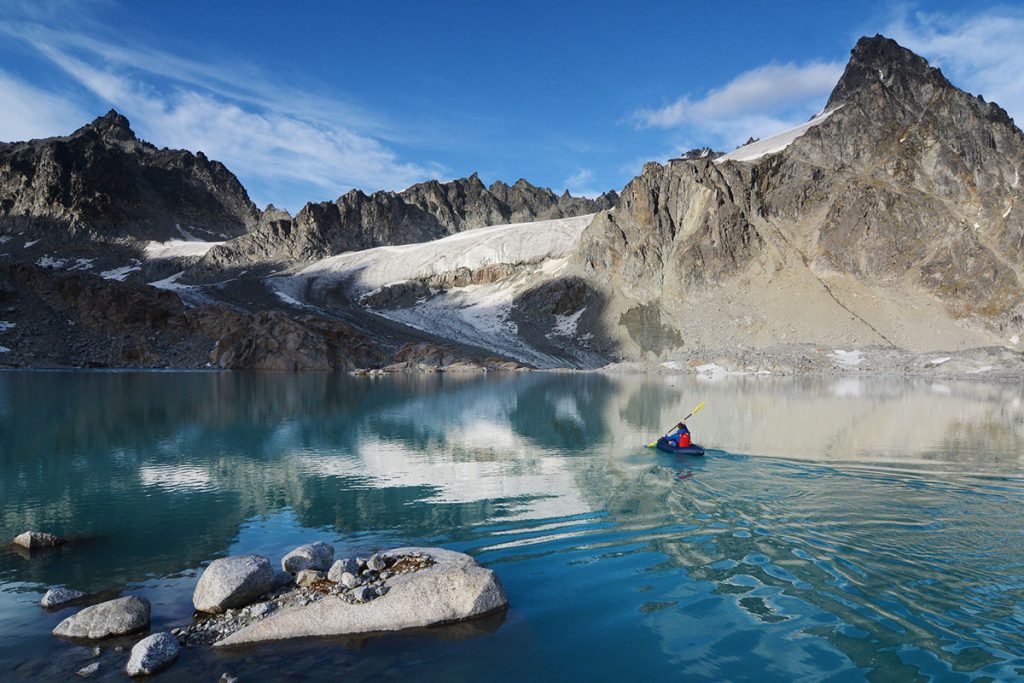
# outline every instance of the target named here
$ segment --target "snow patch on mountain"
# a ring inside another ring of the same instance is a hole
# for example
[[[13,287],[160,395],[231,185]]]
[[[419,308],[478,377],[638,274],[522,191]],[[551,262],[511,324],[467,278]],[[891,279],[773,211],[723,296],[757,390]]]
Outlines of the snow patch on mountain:
[[[744,145],[729,153],[715,159],[714,163],[718,164],[729,161],[747,162],[757,160],[766,155],[778,152],[786,148],[794,141],[812,128],[822,124],[836,111],[842,107],[840,106],[816,116],[810,120],[802,124],[764,139]]]
[[[224,244],[224,242],[207,242],[195,240],[171,240],[163,242],[149,241],[144,248],[145,257],[152,260],[176,257],[192,257],[199,258],[203,256],[214,247]]]
[[[490,226],[469,230],[434,241],[398,246],[389,246],[342,254],[318,261],[299,271],[297,276],[321,276],[329,274],[356,277],[355,283],[366,293],[387,285],[440,275],[464,268],[476,270],[492,265],[529,265],[566,256],[575,245],[594,214],[584,216],[526,223]]]

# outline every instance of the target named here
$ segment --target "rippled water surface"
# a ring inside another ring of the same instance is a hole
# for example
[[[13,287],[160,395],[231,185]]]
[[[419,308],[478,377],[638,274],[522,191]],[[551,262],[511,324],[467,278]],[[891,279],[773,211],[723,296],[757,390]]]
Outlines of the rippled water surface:
[[[906,681],[1011,680],[1024,676],[1024,484],[1024,389],[1014,385],[866,380],[727,379],[713,383],[685,377],[546,374],[361,378],[333,375],[257,375],[196,373],[0,373],[0,538],[38,527],[68,536],[73,542],[56,552],[28,557],[0,549],[0,679],[63,680],[91,660],[89,648],[57,640],[48,632],[72,610],[47,613],[36,604],[49,585],[146,595],[153,604],[153,629],[167,629],[190,622],[192,586],[205,563],[224,555],[258,551],[275,560],[300,542],[330,540],[341,556],[401,545],[439,545],[467,552],[498,573],[512,601],[508,613],[473,623],[398,636],[275,644],[228,652],[190,651],[159,680],[213,680],[228,670],[243,680],[609,680]],[[716,449],[703,459],[670,457],[641,447],[701,400],[708,406],[691,421],[696,441]],[[125,655],[107,643],[100,659],[106,677],[122,680]]]

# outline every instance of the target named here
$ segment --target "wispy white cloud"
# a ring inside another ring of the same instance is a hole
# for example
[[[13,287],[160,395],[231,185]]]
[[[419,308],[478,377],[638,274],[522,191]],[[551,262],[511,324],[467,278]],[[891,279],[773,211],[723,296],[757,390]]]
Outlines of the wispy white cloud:
[[[883,33],[925,57],[934,65],[939,66],[956,85],[998,103],[1020,122],[1024,116],[1024,38],[1024,10],[1001,7],[974,13],[949,14],[913,11],[905,6],[898,10]]]
[[[710,90],[704,97],[695,99],[687,95],[664,107],[652,110],[639,109],[634,116],[642,125],[667,128],[688,124],[704,124],[716,120],[763,114],[790,108],[810,100],[818,101],[832,89],[842,72],[843,64],[814,62],[806,65],[786,64],[770,64],[742,73],[724,86]]]
[[[10,139],[67,133],[92,117],[81,115],[90,108],[85,102],[97,99],[127,115],[141,135],[160,145],[198,150],[221,161],[238,174],[258,202],[274,201],[294,211],[307,199],[332,198],[352,187],[398,189],[445,171],[439,165],[404,162],[388,143],[399,137],[367,111],[338,100],[272,82],[251,67],[198,62],[148,48],[108,42],[69,31],[59,31],[36,25],[9,26],[1,32],[20,38],[64,73],[79,88],[61,93],[43,91],[8,74],[2,74],[0,105],[12,101],[15,106],[0,108],[0,136]]]
[[[631,118],[637,127],[682,130],[695,144],[734,145],[750,136],[762,137],[793,126],[805,120],[822,107],[842,72],[843,64],[836,62],[813,62],[805,64],[768,64],[742,73],[721,87],[712,89],[700,97],[687,94],[660,108],[635,110]]]
[[[66,132],[78,127],[86,120],[88,115],[68,99],[68,95],[48,91],[28,84],[0,70],[0,141],[12,141],[47,137],[59,132]]]

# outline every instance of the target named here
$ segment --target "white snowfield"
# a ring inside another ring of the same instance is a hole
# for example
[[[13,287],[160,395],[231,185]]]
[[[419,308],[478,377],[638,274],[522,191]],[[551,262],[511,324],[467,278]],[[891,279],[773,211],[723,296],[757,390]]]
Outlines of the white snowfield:
[[[533,348],[519,337],[518,328],[509,315],[516,297],[556,275],[565,265],[569,254],[593,218],[591,214],[579,217],[478,228],[430,242],[378,248],[342,254],[316,262],[290,276],[269,278],[268,282],[283,300],[302,303],[308,289],[316,289],[318,285],[344,281],[356,297],[368,294],[390,285],[442,275],[464,268],[475,271],[490,266],[522,266],[522,271],[493,283],[452,288],[425,298],[408,307],[374,310],[377,315],[454,340],[485,347],[525,362],[545,366],[557,364],[557,360]],[[575,328],[577,317],[560,321],[559,333]]]
[[[809,130],[823,123],[843,105],[819,114],[810,120],[795,127],[758,141],[740,147],[733,151],[714,160],[715,164],[727,161],[747,162],[756,160],[764,156],[781,151]]]
[[[334,274],[347,276],[355,275],[357,284],[365,293],[387,285],[453,272],[461,268],[476,270],[493,265],[529,265],[566,256],[577,242],[582,232],[592,219],[594,214],[584,216],[535,222],[489,226],[466,231],[434,241],[406,245],[382,247],[356,252],[351,252],[321,260],[299,271],[299,276]]]
[[[145,258],[152,260],[176,257],[202,257],[212,248],[225,242],[207,242],[195,240],[171,240],[164,242],[149,241],[144,248]]]

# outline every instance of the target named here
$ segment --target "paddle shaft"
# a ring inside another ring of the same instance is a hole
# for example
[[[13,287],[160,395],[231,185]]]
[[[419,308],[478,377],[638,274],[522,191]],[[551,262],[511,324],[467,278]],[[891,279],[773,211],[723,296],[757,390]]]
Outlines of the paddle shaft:
[[[698,406],[693,409],[689,414],[680,421],[681,423],[685,423],[685,421],[691,417],[704,407],[705,402],[701,402]],[[675,426],[666,431],[664,435],[667,436]]]

